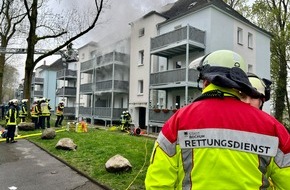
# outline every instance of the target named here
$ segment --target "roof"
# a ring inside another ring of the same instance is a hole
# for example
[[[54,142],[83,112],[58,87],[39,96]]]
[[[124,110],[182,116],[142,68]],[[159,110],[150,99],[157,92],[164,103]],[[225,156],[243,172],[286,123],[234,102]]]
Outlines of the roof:
[[[84,45],[76,49],[78,49],[79,50],[84,48],[88,46],[90,46],[97,47],[98,45],[98,43],[94,41],[89,41],[91,42],[87,43]]]
[[[174,3],[174,4],[170,9],[161,13],[163,15],[167,18],[167,20],[161,24],[165,23],[180,17],[191,13],[210,6],[214,6],[224,12],[251,26],[264,33],[270,36],[271,36],[271,33],[257,26],[244,17],[227,4],[222,0],[179,0]]]
[[[63,64],[62,58],[57,59],[55,62],[51,63],[53,64],[48,65],[44,64],[46,65],[42,65],[38,67],[36,68],[38,69],[47,70],[54,71],[58,71],[65,68],[65,66]]]

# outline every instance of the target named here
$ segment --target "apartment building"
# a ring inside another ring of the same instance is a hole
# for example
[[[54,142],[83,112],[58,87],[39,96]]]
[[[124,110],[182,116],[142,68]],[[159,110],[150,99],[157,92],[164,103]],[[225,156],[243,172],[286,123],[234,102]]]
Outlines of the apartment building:
[[[64,116],[71,120],[74,120],[76,116],[76,98],[77,72],[77,62],[73,61],[74,62],[64,62],[62,63],[64,68],[56,72],[56,87],[57,85],[56,94],[56,104],[57,106],[60,101],[63,101],[65,106],[64,109]]]
[[[30,102],[32,102],[36,99],[42,98],[44,97],[50,99],[50,101],[51,111],[54,112],[57,105],[57,98],[56,94],[57,84],[57,72],[65,68],[62,59],[58,59],[50,65],[46,64],[46,61],[44,61],[43,65],[40,66],[36,68],[34,73],[33,74],[31,88],[31,98]]]
[[[100,46],[96,42],[91,42],[78,49],[79,53],[79,67],[78,80],[79,78],[77,93],[78,102],[77,113],[78,118],[85,118],[92,123],[100,123],[106,125],[112,124],[115,122],[119,122],[122,112],[128,110],[129,88],[129,61],[130,39],[124,39],[105,47]]]
[[[191,103],[200,93],[199,85],[197,81],[198,73],[197,71],[188,67],[192,61],[201,56],[220,49],[227,49],[235,51],[243,56],[248,66],[248,71],[265,78],[270,78],[270,34],[250,22],[226,4],[221,0],[200,0],[196,1],[180,0],[172,4],[166,6],[167,10],[159,12],[151,12],[131,24],[131,70],[134,70],[134,74],[130,73],[130,109],[133,119],[135,125],[140,125],[140,120],[146,117],[145,124],[148,132],[159,132],[164,122],[178,109]],[[265,110],[269,112],[269,105],[266,105]],[[138,110],[139,103],[142,103],[142,108]],[[144,66],[138,66],[141,60]],[[147,28],[153,29],[147,33]]]

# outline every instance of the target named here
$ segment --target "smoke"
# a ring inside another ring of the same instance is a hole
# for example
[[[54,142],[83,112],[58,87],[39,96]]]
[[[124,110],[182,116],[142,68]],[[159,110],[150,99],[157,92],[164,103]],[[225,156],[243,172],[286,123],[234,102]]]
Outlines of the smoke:
[[[77,40],[74,44],[75,47],[79,47],[91,41],[95,41],[102,45],[107,45],[122,39],[129,36],[130,32],[130,28],[129,23],[134,21],[151,11],[160,9],[160,7],[165,5],[169,3],[175,2],[176,0],[117,0],[104,0],[105,5],[95,28],[85,35]],[[84,10],[90,7],[94,7],[94,0],[81,0],[83,1],[75,0],[55,0],[53,7],[60,7],[69,9],[76,8]],[[55,9],[56,11],[59,9]]]

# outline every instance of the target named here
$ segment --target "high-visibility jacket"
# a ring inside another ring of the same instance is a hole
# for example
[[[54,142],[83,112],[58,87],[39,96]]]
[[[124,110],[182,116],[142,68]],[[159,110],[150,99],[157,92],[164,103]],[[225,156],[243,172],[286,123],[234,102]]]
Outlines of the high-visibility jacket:
[[[19,112],[19,117],[26,117],[27,115],[27,109],[26,104],[22,104],[24,105],[21,105],[21,108]]]
[[[44,116],[50,116],[51,115],[50,111],[51,107],[50,106],[47,102],[44,102],[40,104],[41,110],[41,115]]]
[[[64,105],[63,104],[59,104],[56,111],[56,115],[58,116],[62,116],[63,115]]]
[[[269,186],[269,176],[277,190],[286,190],[290,188],[290,166],[290,138],[286,128],[274,118],[266,113],[243,102],[233,97],[212,97],[197,101],[177,111],[164,125],[156,141],[147,172],[145,182],[146,190],[172,189],[197,190],[243,190],[256,190],[267,189]]]
[[[17,125],[17,119],[19,114],[17,108],[14,106],[10,106],[6,116],[6,125]]]
[[[32,105],[31,112],[31,117],[39,117],[39,111],[38,106],[36,103]]]

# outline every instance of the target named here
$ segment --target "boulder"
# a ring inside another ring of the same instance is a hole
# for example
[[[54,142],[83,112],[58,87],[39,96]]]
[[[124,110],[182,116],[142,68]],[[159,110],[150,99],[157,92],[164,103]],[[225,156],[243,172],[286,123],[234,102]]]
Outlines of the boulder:
[[[42,132],[41,139],[54,139],[56,135],[55,129],[51,128],[47,128]]]
[[[77,146],[73,141],[72,139],[68,138],[63,138],[59,140],[55,147],[58,149],[68,150],[72,150],[75,151],[77,147]]]
[[[128,160],[122,156],[118,154],[108,160],[105,165],[107,171],[111,173],[115,173],[124,172],[130,171],[132,168],[132,166]]]
[[[18,130],[23,131],[31,131],[35,130],[35,124],[34,123],[22,122],[18,124]]]

